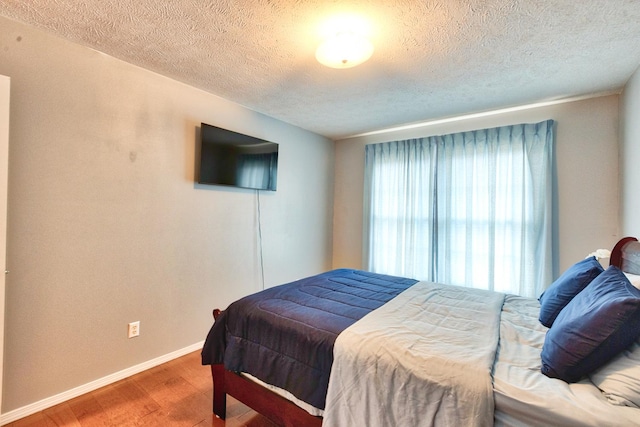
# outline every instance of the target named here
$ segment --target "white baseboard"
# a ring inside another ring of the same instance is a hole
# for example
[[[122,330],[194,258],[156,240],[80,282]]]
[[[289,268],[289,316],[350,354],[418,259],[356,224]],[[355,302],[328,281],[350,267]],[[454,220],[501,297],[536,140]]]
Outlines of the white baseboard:
[[[51,407],[121,380],[187,354],[198,350],[202,348],[204,341],[203,341],[184,348],[131,367],[77,387],[64,392],[0,415],[0,426],[7,424]]]

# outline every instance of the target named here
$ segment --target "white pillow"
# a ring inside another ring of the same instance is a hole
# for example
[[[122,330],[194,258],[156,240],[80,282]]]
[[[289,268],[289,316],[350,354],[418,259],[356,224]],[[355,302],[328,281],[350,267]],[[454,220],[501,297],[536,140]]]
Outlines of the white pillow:
[[[590,379],[604,394],[610,403],[621,406],[626,406],[640,408],[640,340],[634,343],[631,347],[624,351],[601,368],[589,375]]]
[[[640,289],[640,275],[633,274],[631,273],[627,273],[625,272],[624,274],[634,287]]]

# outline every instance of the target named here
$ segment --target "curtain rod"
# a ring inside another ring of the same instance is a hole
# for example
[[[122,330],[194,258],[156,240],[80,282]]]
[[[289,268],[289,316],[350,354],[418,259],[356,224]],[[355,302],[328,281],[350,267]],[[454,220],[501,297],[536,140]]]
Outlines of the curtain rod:
[[[377,130],[353,135],[341,138],[337,141],[367,136],[377,135],[437,125],[448,123],[473,119],[497,115],[526,110],[579,101],[594,98],[613,95],[622,93],[619,91],[607,91],[593,94],[577,96],[548,101],[541,102],[499,109],[467,114],[459,116],[455,116],[414,123]]]

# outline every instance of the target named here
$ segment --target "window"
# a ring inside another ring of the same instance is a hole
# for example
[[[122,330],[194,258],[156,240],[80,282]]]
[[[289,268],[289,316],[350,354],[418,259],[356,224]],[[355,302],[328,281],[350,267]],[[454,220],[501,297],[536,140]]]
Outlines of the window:
[[[368,145],[365,150],[365,259],[368,269],[376,272],[413,277],[419,279],[531,296],[537,296],[551,280],[552,169],[554,122],[550,120],[540,123],[509,126],[448,135]]]

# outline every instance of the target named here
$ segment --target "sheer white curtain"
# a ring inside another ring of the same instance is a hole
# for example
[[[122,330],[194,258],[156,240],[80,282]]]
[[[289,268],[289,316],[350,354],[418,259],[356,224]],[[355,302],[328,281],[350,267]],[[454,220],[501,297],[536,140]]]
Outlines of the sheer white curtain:
[[[554,122],[550,120],[535,124],[524,124],[432,137],[368,145],[365,150],[365,264],[370,271],[537,297],[552,280],[552,240],[553,186],[552,182]]]

